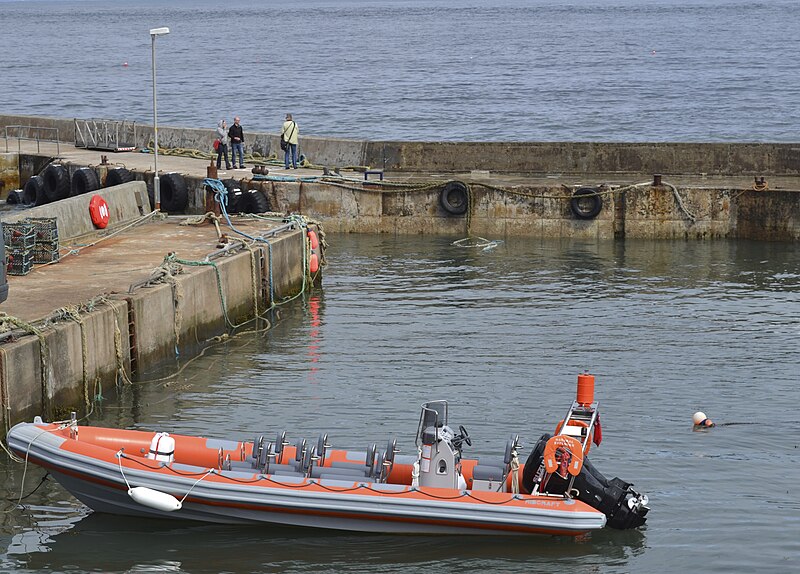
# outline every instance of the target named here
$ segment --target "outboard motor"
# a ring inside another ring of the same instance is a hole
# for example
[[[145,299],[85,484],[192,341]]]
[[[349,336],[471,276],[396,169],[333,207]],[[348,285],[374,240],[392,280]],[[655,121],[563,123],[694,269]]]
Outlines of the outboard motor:
[[[571,496],[604,513],[609,527],[619,529],[627,529],[639,527],[645,523],[648,510],[648,497],[631,489],[632,484],[617,478],[609,480],[584,457],[580,473],[575,476],[570,491]],[[555,472],[546,477],[545,465],[543,463],[545,447],[552,435],[545,433],[538,441],[527,460],[524,468],[522,485],[524,490],[530,493],[538,486],[540,492],[555,494],[565,494],[572,477]]]
[[[419,450],[418,469],[418,485],[424,487],[459,489],[466,489],[466,482],[461,473],[461,447],[462,443],[472,444],[468,434],[464,428],[460,427],[461,435],[456,435],[452,429],[447,425],[448,410],[446,401],[432,401],[422,405],[422,408],[416,442]]]

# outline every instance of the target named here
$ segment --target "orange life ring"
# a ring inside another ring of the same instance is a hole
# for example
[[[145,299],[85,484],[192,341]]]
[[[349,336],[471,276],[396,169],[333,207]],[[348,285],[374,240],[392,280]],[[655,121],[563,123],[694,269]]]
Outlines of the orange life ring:
[[[585,428],[588,428],[588,424],[586,422],[578,420],[570,419],[568,426],[573,426]],[[584,455],[588,455],[594,437],[590,436],[586,443]],[[556,429],[554,434],[558,435],[561,431],[564,424],[564,420],[563,419],[557,424]],[[594,435],[594,429],[591,434]]]
[[[582,446],[578,440],[568,435],[557,435],[550,438],[546,444],[543,455],[545,467],[546,471],[551,474],[557,471],[562,461],[565,452],[570,455],[566,461],[567,466],[566,469],[569,474],[576,476],[580,473],[583,465],[583,457]],[[562,460],[556,461],[556,450],[562,450]]]
[[[94,226],[100,229],[104,229],[108,225],[110,217],[110,210],[108,205],[104,198],[99,195],[94,195],[91,199],[89,205],[89,209],[91,220]]]
[[[309,229],[307,233],[308,239],[309,237],[310,245],[312,250],[317,250],[317,249],[319,245],[318,237],[315,231],[311,229]]]

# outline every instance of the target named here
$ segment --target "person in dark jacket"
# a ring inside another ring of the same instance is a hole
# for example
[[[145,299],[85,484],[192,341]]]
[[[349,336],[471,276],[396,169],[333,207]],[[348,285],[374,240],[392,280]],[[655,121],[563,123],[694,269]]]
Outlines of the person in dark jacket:
[[[232,147],[232,158],[233,168],[237,169],[237,152],[239,159],[239,168],[244,169],[245,167],[243,157],[243,147],[244,141],[243,130],[240,124],[240,117],[234,117],[234,123],[229,129],[228,133]]]

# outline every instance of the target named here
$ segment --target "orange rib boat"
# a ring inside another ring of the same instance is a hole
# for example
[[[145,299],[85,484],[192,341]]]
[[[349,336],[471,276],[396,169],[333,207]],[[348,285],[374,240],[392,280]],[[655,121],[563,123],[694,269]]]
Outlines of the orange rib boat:
[[[648,500],[618,478],[607,482],[584,457],[593,438],[598,443],[597,403],[586,401],[585,389],[582,403],[574,402],[555,437],[543,436],[524,465],[518,461],[519,439],[513,435],[499,458],[464,459],[461,449],[472,442],[463,425],[457,434],[448,424],[448,402],[434,401],[423,404],[415,442],[415,455],[401,455],[394,439],[380,452],[374,444],[364,451],[334,450],[324,434],[312,444],[302,439],[291,445],[282,431],[271,440],[259,435],[249,442],[77,425],[75,420],[47,424],[38,419],[14,426],[8,434],[10,448],[29,462],[45,467],[69,492],[95,511],[115,514],[184,519],[226,524],[267,523],[368,532],[412,533],[533,534],[576,535],[603,528],[607,524],[621,528],[643,525]],[[602,496],[574,486],[582,478],[599,483]]]

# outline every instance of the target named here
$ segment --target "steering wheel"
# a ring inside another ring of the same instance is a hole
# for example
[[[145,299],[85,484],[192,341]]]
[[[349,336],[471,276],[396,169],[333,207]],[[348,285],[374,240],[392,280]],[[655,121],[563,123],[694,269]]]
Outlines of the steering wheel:
[[[459,431],[461,436],[461,440],[469,446],[472,446],[471,438],[470,438],[469,434],[466,429],[463,425],[459,425]]]

